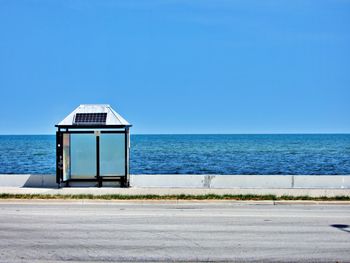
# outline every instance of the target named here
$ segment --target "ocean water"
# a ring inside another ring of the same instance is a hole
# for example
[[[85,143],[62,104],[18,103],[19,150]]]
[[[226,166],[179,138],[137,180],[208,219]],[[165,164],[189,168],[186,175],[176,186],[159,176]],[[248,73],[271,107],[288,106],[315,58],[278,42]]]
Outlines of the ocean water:
[[[131,135],[131,164],[130,168],[132,174],[256,174],[298,174],[311,175],[315,174],[324,175],[330,174],[335,175],[350,175],[350,134],[324,135],[301,135]],[[55,173],[55,136],[47,135],[10,136],[0,136],[0,173],[10,174],[19,173],[50,174]]]

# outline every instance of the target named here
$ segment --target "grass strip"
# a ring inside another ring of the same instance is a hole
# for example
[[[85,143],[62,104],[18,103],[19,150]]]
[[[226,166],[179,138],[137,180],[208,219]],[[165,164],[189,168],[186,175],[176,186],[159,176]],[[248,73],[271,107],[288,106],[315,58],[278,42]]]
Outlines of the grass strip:
[[[130,195],[108,194],[100,195],[84,194],[64,195],[56,194],[52,195],[48,194],[18,194],[0,193],[0,199],[46,199],[65,200],[69,199],[74,200],[84,199],[93,200],[244,200],[261,201],[268,200],[273,201],[296,200],[324,201],[350,201],[350,196],[341,196],[329,197],[323,196],[319,197],[301,196],[291,196],[285,195],[281,196],[271,195],[255,195],[251,194],[237,195],[224,194],[224,195],[211,194],[199,195],[187,195],[183,194],[177,195]]]

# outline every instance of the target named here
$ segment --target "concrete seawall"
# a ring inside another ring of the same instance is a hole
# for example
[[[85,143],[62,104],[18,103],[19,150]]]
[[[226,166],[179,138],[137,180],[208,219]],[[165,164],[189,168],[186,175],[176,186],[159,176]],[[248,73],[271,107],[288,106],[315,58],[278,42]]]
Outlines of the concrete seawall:
[[[137,188],[187,188],[210,189],[242,189],[246,188],[267,189],[301,189],[305,188],[326,189],[350,189],[350,176],[346,175],[288,175],[131,175],[131,186]],[[57,187],[54,175],[20,174],[0,174],[0,187]]]

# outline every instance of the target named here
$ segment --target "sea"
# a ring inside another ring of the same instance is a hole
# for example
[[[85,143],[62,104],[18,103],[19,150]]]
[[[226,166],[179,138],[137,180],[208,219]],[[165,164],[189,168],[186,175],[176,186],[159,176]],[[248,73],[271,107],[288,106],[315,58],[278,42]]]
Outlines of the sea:
[[[268,175],[350,175],[350,134],[289,134],[219,135],[131,135],[130,170],[132,174],[202,174],[241,175],[245,174]],[[55,135],[0,135],[0,174],[55,174]]]

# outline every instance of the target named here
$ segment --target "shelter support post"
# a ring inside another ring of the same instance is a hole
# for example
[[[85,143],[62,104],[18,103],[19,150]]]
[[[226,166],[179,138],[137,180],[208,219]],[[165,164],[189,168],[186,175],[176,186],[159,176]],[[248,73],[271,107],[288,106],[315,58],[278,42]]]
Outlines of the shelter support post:
[[[125,128],[125,161],[125,174],[124,181],[123,183],[124,187],[129,187],[129,128]]]
[[[61,132],[59,128],[58,131],[56,133],[56,183],[58,184],[58,188],[60,188],[63,171],[63,140]]]

